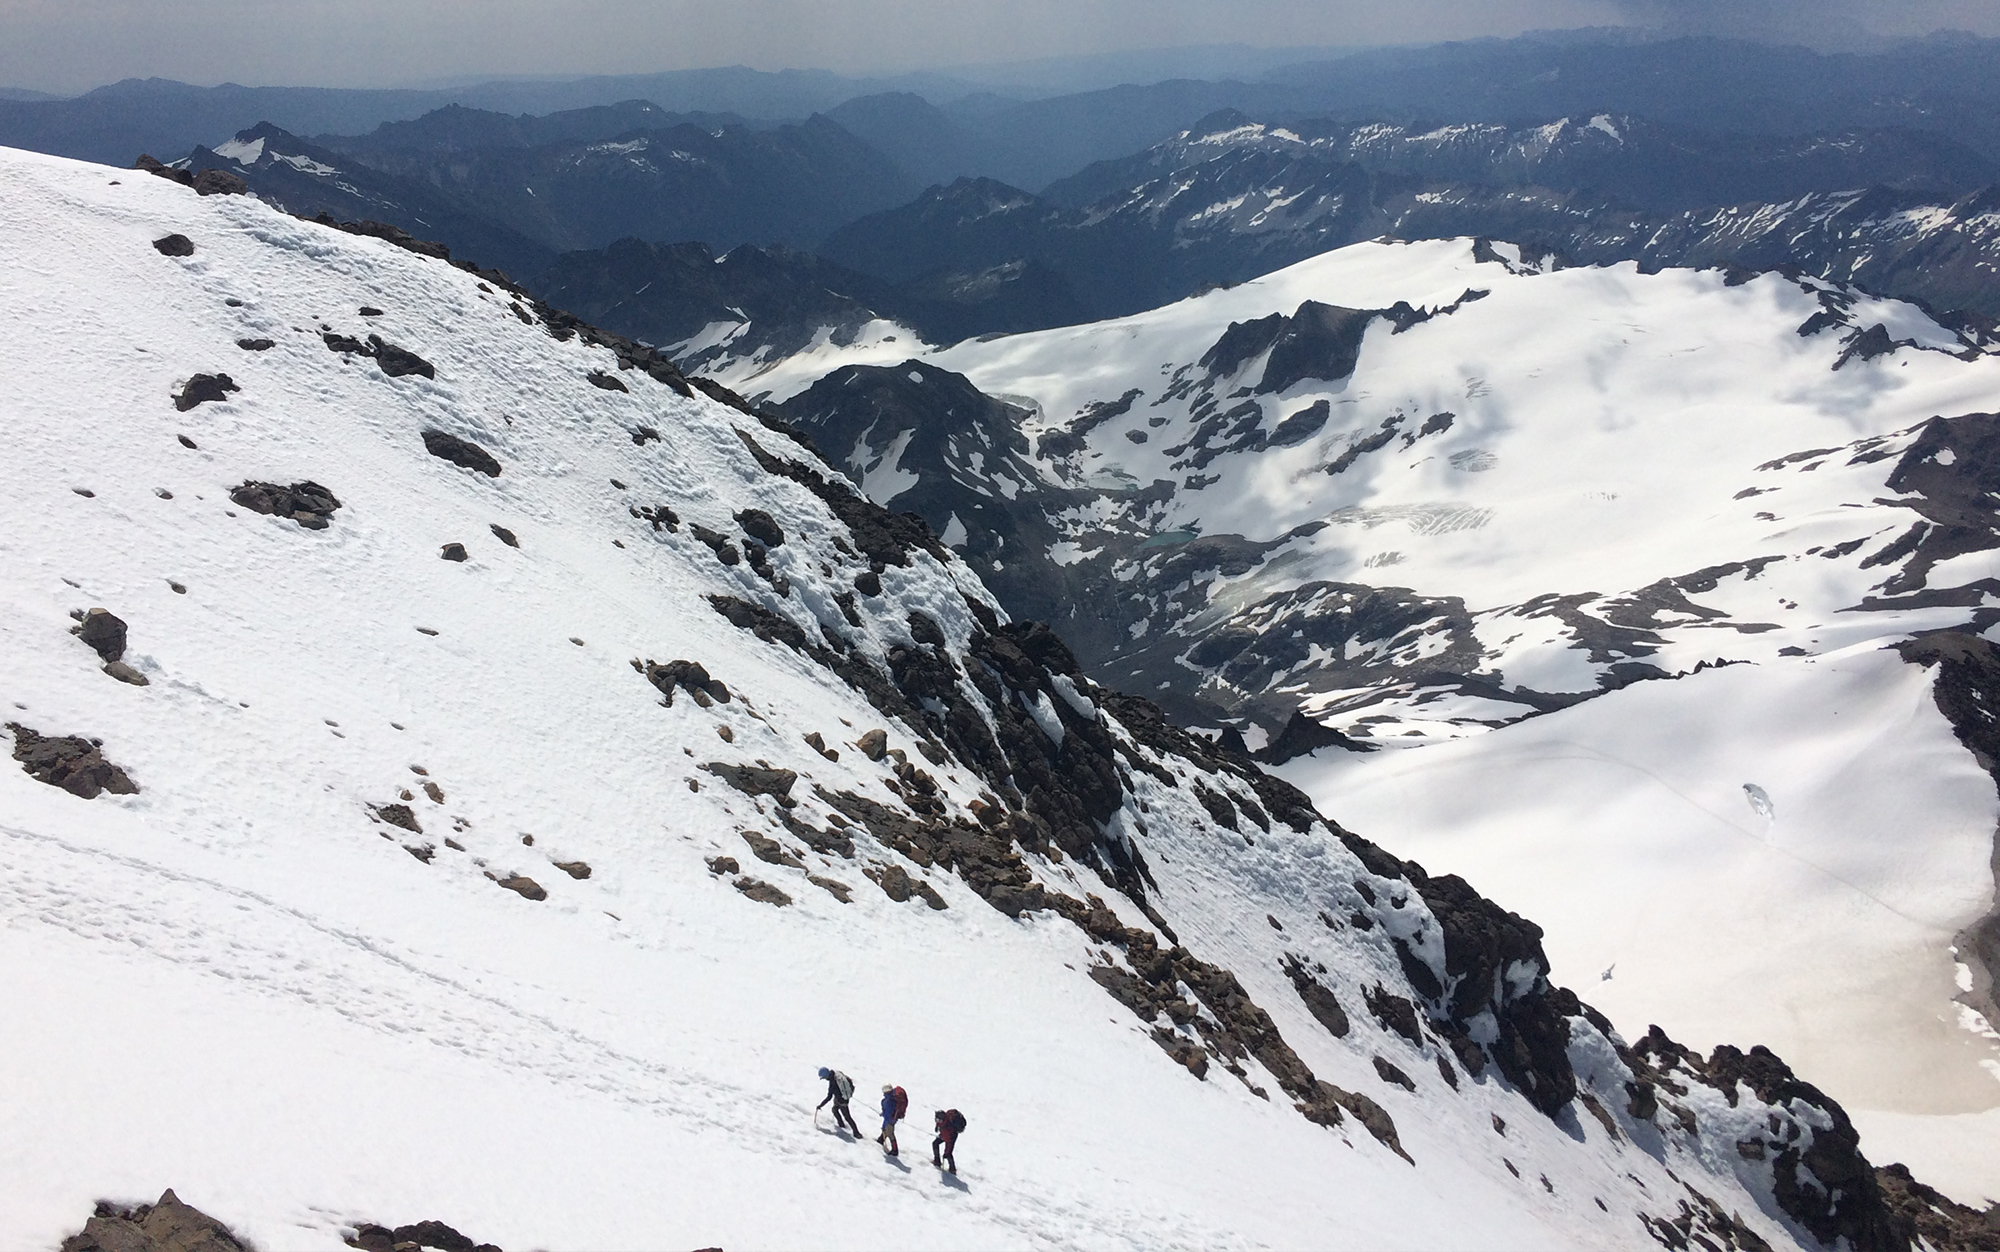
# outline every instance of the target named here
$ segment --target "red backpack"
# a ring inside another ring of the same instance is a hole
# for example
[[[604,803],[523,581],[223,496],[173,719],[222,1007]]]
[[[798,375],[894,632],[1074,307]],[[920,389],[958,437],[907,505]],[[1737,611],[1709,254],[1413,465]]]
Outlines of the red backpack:
[[[908,1106],[908,1097],[906,1091],[902,1087],[898,1086],[893,1089],[892,1095],[894,1102],[894,1116],[897,1121],[903,1120],[906,1115]]]

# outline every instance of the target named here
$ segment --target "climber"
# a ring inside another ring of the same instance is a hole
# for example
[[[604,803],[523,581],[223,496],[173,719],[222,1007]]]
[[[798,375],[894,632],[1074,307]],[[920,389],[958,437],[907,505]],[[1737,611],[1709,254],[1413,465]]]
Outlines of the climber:
[[[883,1129],[876,1142],[884,1144],[888,1156],[900,1156],[895,1130],[896,1123],[907,1111],[907,1096],[902,1088],[886,1083],[882,1088],[881,1110]]]
[[[957,1137],[965,1129],[966,1119],[957,1109],[935,1111],[934,1127],[937,1132],[933,1142],[933,1164],[955,1175],[956,1169],[954,1150]]]
[[[815,1113],[830,1101],[833,1107],[836,1130],[843,1126],[852,1132],[858,1142],[859,1129],[852,1116],[848,1103],[855,1089],[852,1080],[845,1074],[822,1066],[818,1071],[818,1076],[828,1082],[827,1094],[816,1108]]]

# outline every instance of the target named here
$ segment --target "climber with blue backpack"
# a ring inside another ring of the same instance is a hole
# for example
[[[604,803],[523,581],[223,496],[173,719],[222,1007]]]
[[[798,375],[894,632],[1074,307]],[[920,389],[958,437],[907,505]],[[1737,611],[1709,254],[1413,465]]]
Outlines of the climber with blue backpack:
[[[831,1101],[833,1107],[836,1130],[844,1126],[854,1134],[855,1140],[859,1141],[859,1129],[852,1116],[848,1103],[855,1089],[852,1080],[846,1074],[821,1066],[817,1075],[828,1083],[827,1095],[815,1109],[815,1115]]]

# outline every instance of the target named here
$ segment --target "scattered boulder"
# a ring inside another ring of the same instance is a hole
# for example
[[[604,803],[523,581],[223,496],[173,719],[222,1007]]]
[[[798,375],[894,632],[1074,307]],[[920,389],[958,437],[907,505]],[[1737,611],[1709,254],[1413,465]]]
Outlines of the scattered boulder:
[[[1348,1016],[1339,1004],[1334,992],[1316,979],[1299,956],[1287,953],[1283,967],[1309,1012],[1336,1038],[1343,1037],[1351,1030]]]
[[[662,505],[628,506],[628,510],[632,516],[649,523],[655,532],[664,529],[672,533],[678,533],[680,520],[678,516],[670,506]]]
[[[900,903],[908,900],[912,895],[911,877],[899,866],[892,865],[880,868],[870,867],[864,870],[868,877],[875,881],[893,901]]]
[[[443,1222],[431,1220],[392,1228],[373,1223],[359,1223],[354,1234],[344,1240],[348,1245],[366,1252],[394,1252],[398,1249],[425,1248],[437,1249],[441,1252],[501,1252],[495,1245],[478,1243]]]
[[[740,864],[735,858],[723,855],[707,858],[706,863],[711,873],[716,875],[735,874],[740,873]]]
[[[601,371],[593,371],[587,377],[590,382],[601,389],[625,393],[629,393],[629,389],[625,383],[616,377]]]
[[[512,891],[531,901],[541,901],[547,898],[547,891],[532,879],[521,875],[512,875],[497,880],[499,886]]]
[[[881,867],[866,867],[863,872],[879,885],[890,898],[897,902],[905,902],[914,896],[923,900],[932,910],[943,910],[949,906],[930,883],[919,877],[910,876],[901,866],[890,865]]]
[[[863,733],[856,742],[857,747],[870,761],[881,761],[887,754],[887,732],[879,727]]]
[[[511,548],[519,549],[520,545],[516,534],[511,530],[496,523],[489,526],[491,533],[503,543]]]
[[[907,616],[907,622],[913,641],[921,645],[939,648],[947,646],[947,639],[941,627],[932,616],[920,611],[912,611]]]
[[[574,879],[583,880],[590,878],[592,874],[592,868],[588,863],[580,861],[554,862],[556,868],[566,873]]]
[[[441,559],[453,562],[465,562],[468,558],[468,552],[462,543],[453,542],[443,545],[440,553]]]
[[[150,685],[150,680],[142,673],[123,661],[107,662],[103,667],[103,672],[117,680],[131,685],[144,687]]]
[[[253,512],[287,518],[308,529],[326,529],[333,513],[341,507],[341,502],[325,487],[308,480],[284,486],[250,480],[231,490],[230,497],[234,503]]]
[[[1202,1046],[1175,1031],[1162,1026],[1155,1026],[1150,1034],[1153,1040],[1174,1060],[1183,1066],[1197,1079],[1205,1079],[1209,1066],[1208,1053]]]
[[[434,456],[465,468],[483,473],[490,477],[499,477],[502,471],[500,463],[482,447],[468,440],[434,429],[425,429],[421,435],[427,451]]]
[[[239,348],[247,351],[258,352],[267,351],[275,346],[275,341],[269,338],[256,337],[252,338],[241,338],[236,342]]]
[[[773,590],[780,596],[787,596],[790,591],[790,580],[777,572],[768,562],[768,550],[763,544],[753,541],[746,541],[745,546],[748,563],[754,572],[772,586]]]
[[[127,640],[127,623],[104,608],[94,606],[82,616],[80,623],[73,631],[107,663],[119,661],[125,652]]]
[[[774,885],[746,876],[737,878],[733,884],[735,888],[749,899],[779,907],[789,906],[792,902],[791,897]]]
[[[247,195],[248,187],[246,180],[234,173],[217,168],[207,168],[194,175],[191,185],[198,195]]]
[[[820,732],[815,731],[803,735],[804,741],[823,757],[831,762],[839,762],[839,750],[827,748]]]
[[[660,436],[658,429],[648,426],[639,426],[631,429],[631,437],[635,446],[643,446],[646,442],[659,442]]]
[[[732,696],[727,686],[718,679],[713,678],[700,663],[687,660],[674,660],[661,665],[648,660],[642,663],[634,660],[634,665],[663,696],[668,707],[673,705],[675,689],[686,689],[700,707],[709,707],[711,702],[730,703]]]
[[[390,377],[417,375],[433,380],[436,375],[435,367],[425,359],[410,351],[382,340],[379,336],[370,334],[369,343],[374,350],[372,354],[383,373]],[[497,468],[489,472],[495,476],[498,472]]]
[[[1379,982],[1372,988],[1364,989],[1363,998],[1371,1013],[1383,1027],[1401,1036],[1415,1046],[1423,1046],[1417,1010],[1412,1001],[1388,991]]]
[[[134,168],[177,182],[185,186],[193,186],[194,177],[189,171],[165,164],[149,154],[142,153],[135,163]]]
[[[785,544],[786,535],[779,523],[767,512],[756,509],[745,509],[733,515],[746,535],[770,548]]]
[[[1404,1087],[1408,1091],[1413,1092],[1417,1089],[1414,1082],[1402,1069],[1378,1056],[1371,1059],[1378,1075],[1383,1081]]]
[[[690,530],[698,540],[711,548],[721,563],[728,566],[735,566],[741,562],[741,553],[728,536],[698,524],[690,523]]]
[[[171,257],[185,257],[193,255],[195,248],[194,244],[187,236],[177,233],[172,233],[153,241],[153,245],[160,254]]]
[[[808,874],[807,878],[810,883],[820,887],[836,897],[842,904],[851,903],[851,888],[847,885],[836,880],[815,875]]]
[[[719,762],[711,762],[701,767],[741,792],[753,796],[765,795],[782,800],[788,798],[798,776],[794,770]]]
[[[180,1201],[170,1188],[152,1205],[121,1206],[101,1200],[82,1231],[63,1240],[60,1252],[248,1252],[247,1247],[225,1224]]]
[[[785,850],[783,846],[771,838],[749,831],[742,831],[741,835],[757,858],[768,863],[804,870],[805,866],[796,856]]]
[[[407,804],[393,803],[378,806],[371,806],[371,810],[378,819],[388,824],[419,834],[424,833],[413,811]]]
[[[867,570],[856,576],[854,580],[854,587],[864,595],[870,597],[880,596],[882,592],[882,584],[879,576],[874,570]]]
[[[5,725],[15,736],[13,755],[27,773],[38,781],[59,787],[83,799],[92,799],[105,792],[117,795],[138,794],[139,788],[121,768],[107,761],[101,753],[101,742],[74,736],[46,737],[25,726],[10,722]]]
[[[226,401],[230,392],[242,390],[227,374],[194,374],[184,385],[180,394],[174,397],[174,405],[178,411],[186,412],[203,403],[214,401]]]

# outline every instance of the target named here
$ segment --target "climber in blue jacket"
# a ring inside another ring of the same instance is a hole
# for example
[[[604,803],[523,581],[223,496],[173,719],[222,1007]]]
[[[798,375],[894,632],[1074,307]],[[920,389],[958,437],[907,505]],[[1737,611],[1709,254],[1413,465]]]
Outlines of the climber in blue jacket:
[[[882,1131],[877,1141],[884,1144],[887,1156],[900,1156],[895,1131],[896,1122],[904,1114],[906,1097],[901,1096],[900,1089],[891,1084],[884,1084],[880,1108],[882,1119]]]

